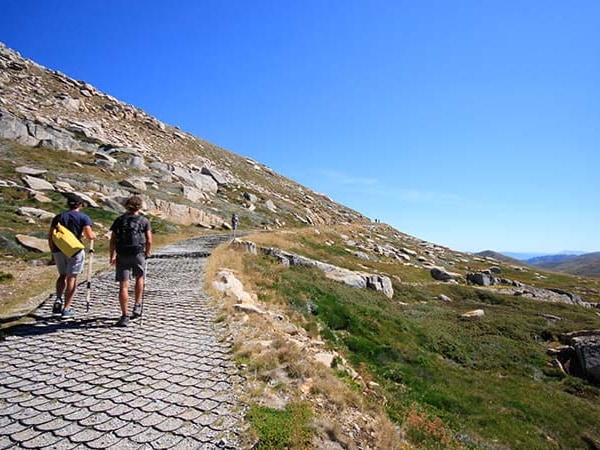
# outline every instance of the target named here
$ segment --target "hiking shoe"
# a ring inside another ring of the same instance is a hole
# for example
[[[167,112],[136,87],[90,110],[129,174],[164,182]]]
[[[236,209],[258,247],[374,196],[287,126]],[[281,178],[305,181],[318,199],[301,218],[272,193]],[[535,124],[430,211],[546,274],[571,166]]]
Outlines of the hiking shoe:
[[[75,314],[75,313],[74,309],[70,309],[68,310],[63,310],[61,314],[61,320],[71,320],[74,318]]]
[[[131,320],[133,320],[141,317],[142,315],[142,305],[140,304],[135,304],[131,315]]]
[[[63,305],[62,300],[59,296],[55,300],[54,305],[53,303],[52,314],[55,316],[61,316],[62,312]]]
[[[126,327],[129,325],[130,321],[130,317],[125,315],[121,317],[115,325],[115,326],[120,327]]]

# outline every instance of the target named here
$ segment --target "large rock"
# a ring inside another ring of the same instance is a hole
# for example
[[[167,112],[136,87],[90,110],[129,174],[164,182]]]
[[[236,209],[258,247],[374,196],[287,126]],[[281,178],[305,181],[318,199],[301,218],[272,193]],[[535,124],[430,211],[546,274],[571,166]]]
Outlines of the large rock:
[[[0,109],[0,137],[9,140],[17,142],[21,144],[33,146],[38,143],[31,136],[30,138],[26,124],[15,116],[8,112]]]
[[[22,180],[28,187],[36,191],[42,191],[47,190],[54,191],[55,189],[53,185],[47,181],[43,179],[33,176],[25,175]]]
[[[474,318],[481,317],[485,316],[485,311],[481,309],[474,309],[476,310],[469,311],[461,315],[461,317],[466,318]]]
[[[457,280],[461,278],[461,274],[452,272],[440,267],[432,267],[430,270],[430,274],[435,280],[447,282],[451,280]]]
[[[146,169],[146,167],[144,159],[142,156],[133,156],[126,161],[126,165],[133,168],[138,170],[142,170]]]
[[[479,272],[480,273],[468,273],[466,277],[467,281],[470,283],[481,286],[490,286],[495,284],[495,278],[488,274],[483,273]]]
[[[49,172],[45,169],[32,168],[27,166],[16,167],[15,170],[18,174],[19,173],[26,175],[35,176],[39,176]]]
[[[196,225],[208,228],[220,228],[224,226],[224,220],[218,216],[199,209],[158,199],[147,199],[147,207],[150,214],[163,218],[174,224],[183,225]]]
[[[277,210],[277,209],[273,201],[269,199],[270,200],[266,200],[264,204],[265,208],[273,212],[276,212]]]
[[[138,177],[131,177],[120,181],[119,184],[130,190],[139,192],[143,192],[147,190],[146,184],[144,180]]]
[[[312,259],[276,248],[272,247],[267,247],[260,249],[266,254],[275,257],[283,264],[287,266],[308,266],[315,267],[322,271],[327,278],[358,288],[367,288],[382,292],[389,298],[392,298],[394,293],[391,281],[389,277],[380,275],[354,271]]]
[[[388,298],[393,298],[393,289],[392,284],[390,278],[386,276],[376,275],[371,275],[367,277],[367,287],[374,290],[383,292]]]
[[[197,188],[184,185],[182,188],[183,193],[184,197],[191,201],[192,202],[197,203],[206,200],[206,194],[205,194]]]
[[[55,129],[49,126],[26,119],[21,119],[7,111],[0,109],[0,137],[13,141],[23,145],[34,147],[43,147],[61,150],[74,151],[81,146],[68,131]]]
[[[22,216],[35,218],[44,221],[53,219],[55,215],[54,213],[46,211],[41,209],[29,207],[21,207],[17,209],[17,214]]]
[[[243,285],[240,280],[238,280],[232,272],[228,270],[221,270],[216,274],[216,279],[212,283],[213,288],[220,292],[222,292],[234,298],[238,303],[253,304],[255,299],[252,295],[245,291]]]
[[[217,171],[213,169],[206,167],[202,167],[201,172],[202,174],[207,175],[213,178],[216,183],[220,186],[226,186],[227,182],[223,176]]]
[[[574,347],[578,363],[583,372],[584,376],[593,383],[600,385],[600,330],[585,330],[569,334],[570,340],[570,344]]]
[[[100,200],[103,206],[103,209],[112,211],[122,213],[126,212],[126,208],[122,205],[122,199],[117,199],[109,197],[102,197]]]
[[[37,252],[41,253],[50,252],[49,245],[47,239],[41,239],[36,237],[20,234],[16,234],[15,238],[19,244],[28,249]]]
[[[217,193],[218,189],[218,185],[216,181],[210,176],[196,173],[192,174],[192,179],[195,186],[201,191],[213,194]]]

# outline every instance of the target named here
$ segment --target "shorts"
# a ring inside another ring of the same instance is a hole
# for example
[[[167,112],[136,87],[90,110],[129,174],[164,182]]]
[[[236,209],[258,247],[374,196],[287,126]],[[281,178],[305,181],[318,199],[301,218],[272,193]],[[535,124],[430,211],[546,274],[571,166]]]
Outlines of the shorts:
[[[70,258],[61,252],[53,252],[53,258],[56,263],[57,269],[60,275],[76,275],[80,274],[83,270],[85,259],[85,251],[81,251]]]
[[[138,254],[125,256],[121,255],[117,255],[116,262],[116,268],[115,277],[116,281],[126,281],[130,280],[132,275],[136,278],[145,275],[145,256],[143,252]]]

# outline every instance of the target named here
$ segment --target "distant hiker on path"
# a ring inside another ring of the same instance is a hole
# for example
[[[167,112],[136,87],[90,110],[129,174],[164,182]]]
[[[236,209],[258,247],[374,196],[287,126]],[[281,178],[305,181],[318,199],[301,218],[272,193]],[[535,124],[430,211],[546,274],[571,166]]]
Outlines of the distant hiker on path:
[[[233,232],[233,237],[234,239],[236,235],[236,231],[238,227],[239,221],[237,214],[232,214],[231,221],[231,225]]]
[[[52,221],[48,236],[48,241],[59,275],[56,281],[56,295],[52,312],[54,316],[59,316],[64,320],[73,319],[75,312],[71,306],[77,286],[77,277],[83,270],[85,259],[85,251],[81,251],[70,257],[63,253],[56,245],[53,240],[53,232],[59,223],[68,229],[80,242],[83,236],[91,241],[97,237],[92,229],[93,222],[89,216],[81,212],[84,205],[83,199],[76,195],[72,194],[67,197],[67,203],[69,210],[54,217]]]
[[[140,214],[143,202],[139,196],[133,195],[125,203],[126,213],[117,218],[110,227],[111,235],[109,246],[110,263],[116,265],[115,278],[119,283],[119,299],[122,316],[115,326],[125,327],[129,325],[129,321],[142,316],[142,297],[144,288],[146,267],[146,258],[151,256],[152,241],[151,226],[149,220]],[[135,279],[134,292],[134,304],[131,317],[128,313],[129,289],[129,281],[132,275]]]

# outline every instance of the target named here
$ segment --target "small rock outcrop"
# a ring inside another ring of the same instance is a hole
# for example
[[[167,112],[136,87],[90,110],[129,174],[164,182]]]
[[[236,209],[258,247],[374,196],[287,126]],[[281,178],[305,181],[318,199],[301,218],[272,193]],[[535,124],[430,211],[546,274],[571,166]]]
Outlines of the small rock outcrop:
[[[447,282],[453,280],[457,281],[462,278],[462,274],[451,272],[443,268],[439,267],[434,267],[429,270],[431,275],[435,280]]]
[[[315,267],[322,271],[327,278],[346,284],[353,287],[370,289],[381,292],[389,298],[392,298],[394,293],[392,283],[389,277],[377,274],[373,274],[346,269],[282,250],[274,247],[263,247],[259,249],[266,255],[273,257],[286,266],[306,266]],[[236,240],[235,245],[244,248],[248,251],[255,253],[257,248],[255,244],[247,241]]]
[[[567,343],[574,349],[574,353],[577,359],[578,367],[581,369],[583,377],[595,384],[600,385],[600,330],[582,330],[569,333],[563,336],[563,340]]]

